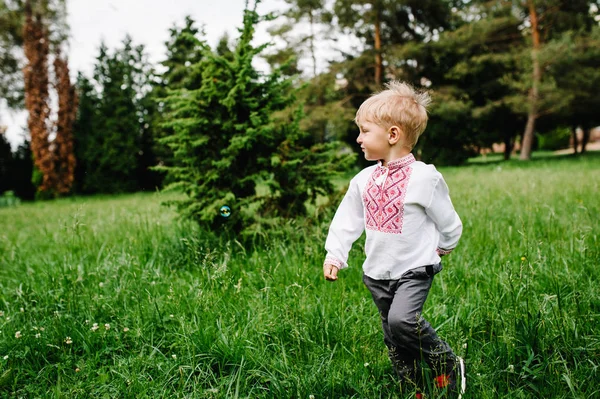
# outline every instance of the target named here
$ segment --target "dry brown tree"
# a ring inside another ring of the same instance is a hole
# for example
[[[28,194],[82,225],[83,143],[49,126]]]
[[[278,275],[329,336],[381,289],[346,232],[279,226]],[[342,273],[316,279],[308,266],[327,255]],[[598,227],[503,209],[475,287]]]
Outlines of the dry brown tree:
[[[27,62],[24,68],[25,98],[25,105],[29,115],[28,120],[28,126],[31,137],[31,147],[35,166],[42,175],[41,182],[38,189],[42,191],[50,191],[56,184],[56,175],[54,169],[53,155],[50,149],[49,136],[49,118],[50,114],[49,99],[49,81],[48,70],[49,38],[48,31],[45,27],[39,14],[34,15],[30,3],[27,1],[25,9],[26,17],[23,31],[24,51]]]
[[[71,189],[74,180],[75,160],[72,129],[76,116],[78,102],[75,88],[70,80],[67,59],[61,55],[60,49],[61,39],[52,44],[48,29],[40,12],[35,12],[30,0],[25,2],[25,23],[23,27],[24,52],[27,62],[24,68],[25,94],[25,104],[29,114],[28,125],[31,137],[31,145],[35,168],[40,177],[34,179],[38,185],[38,191],[49,197],[67,194]],[[56,50],[53,63],[55,82],[54,87],[58,101],[55,124],[50,119],[51,113],[49,89],[50,82],[49,73],[49,57],[51,45]],[[53,132],[55,133],[54,139],[50,140]]]
[[[60,53],[57,53],[54,62],[54,69],[56,77],[56,89],[58,96],[58,116],[56,126],[56,136],[53,142],[52,148],[55,161],[55,170],[57,177],[57,184],[56,189],[59,194],[66,194],[70,191],[73,184],[75,167],[76,162],[73,145],[73,126],[76,116],[78,103],[78,99],[74,85],[70,81],[68,64],[66,59],[61,57]]]

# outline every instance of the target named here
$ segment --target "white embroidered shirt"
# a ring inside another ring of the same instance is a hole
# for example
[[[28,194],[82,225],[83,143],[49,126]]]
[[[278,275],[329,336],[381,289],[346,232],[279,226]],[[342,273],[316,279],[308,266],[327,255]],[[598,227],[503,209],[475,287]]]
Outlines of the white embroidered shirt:
[[[390,162],[384,167],[381,163],[365,168],[354,177],[331,223],[325,246],[327,252],[325,263],[332,264],[341,269],[347,267],[348,255],[352,245],[366,229],[364,273],[374,279],[398,279],[407,271],[416,267],[439,263],[441,255],[450,253],[456,246],[462,233],[462,223],[452,204],[447,186],[442,176],[433,166],[415,160],[414,155],[410,154],[400,159]]]

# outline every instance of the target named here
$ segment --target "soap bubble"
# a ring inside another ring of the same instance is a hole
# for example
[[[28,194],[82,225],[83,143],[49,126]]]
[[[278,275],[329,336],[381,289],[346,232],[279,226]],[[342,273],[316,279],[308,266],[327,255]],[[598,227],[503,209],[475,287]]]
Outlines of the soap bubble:
[[[225,218],[227,218],[231,216],[231,208],[225,205],[220,208],[220,215]]]

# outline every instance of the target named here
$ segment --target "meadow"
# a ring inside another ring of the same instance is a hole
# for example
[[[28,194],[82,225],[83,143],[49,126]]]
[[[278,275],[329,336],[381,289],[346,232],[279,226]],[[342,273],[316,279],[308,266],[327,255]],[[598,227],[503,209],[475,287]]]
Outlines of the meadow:
[[[337,283],[323,281],[321,267],[329,218],[324,214],[282,225],[277,235],[263,237],[257,245],[245,245],[237,240],[227,240],[176,218],[173,211],[160,205],[169,196],[161,192],[107,197],[72,198],[0,208],[0,397],[27,398],[400,398],[398,387],[383,344],[377,311],[361,281],[362,240],[354,245],[349,269],[343,270]],[[600,154],[582,156],[538,159],[530,162],[480,163],[458,168],[441,168],[465,228],[459,247],[444,260],[444,269],[435,280],[424,314],[468,364],[469,389],[465,398],[600,398],[600,272]]]

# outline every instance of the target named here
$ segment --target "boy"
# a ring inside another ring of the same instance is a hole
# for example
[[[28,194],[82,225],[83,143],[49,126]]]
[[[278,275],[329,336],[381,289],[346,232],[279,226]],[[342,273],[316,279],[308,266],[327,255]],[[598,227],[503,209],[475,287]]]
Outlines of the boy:
[[[416,161],[411,151],[426,126],[428,118],[426,109],[431,100],[428,94],[416,92],[409,84],[393,81],[386,85],[387,89],[370,97],[358,109],[355,120],[360,130],[357,140],[367,160],[378,161],[377,165],[365,168],[354,177],[331,223],[325,246],[327,253],[323,268],[325,279],[333,281],[337,279],[338,270],[347,267],[348,254],[353,243],[366,229],[365,260],[363,267],[363,281],[369,290],[381,316],[385,342],[393,365],[402,383],[416,388],[417,398],[422,398],[419,364],[423,359],[435,373],[434,384],[437,389],[458,393],[459,399],[466,388],[464,361],[455,355],[449,345],[438,337],[436,332],[421,315],[422,309],[434,277],[442,268],[440,257],[449,253],[455,248],[462,233],[462,223],[451,202],[447,186],[441,174],[432,166]]]

